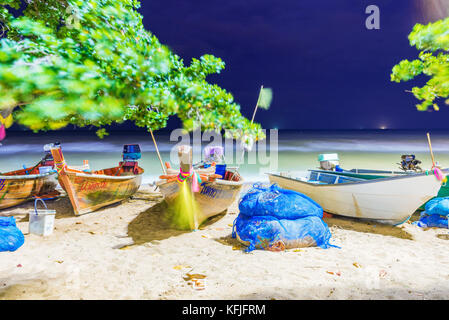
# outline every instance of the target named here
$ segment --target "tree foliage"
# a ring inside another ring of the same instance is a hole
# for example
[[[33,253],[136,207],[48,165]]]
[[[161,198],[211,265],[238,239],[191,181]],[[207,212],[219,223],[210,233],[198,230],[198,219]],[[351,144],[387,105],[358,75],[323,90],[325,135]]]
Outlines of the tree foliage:
[[[91,125],[99,127],[131,119],[137,126],[155,130],[165,127],[170,116],[177,115],[189,131],[200,127],[206,130],[239,129],[256,138],[264,138],[260,126],[252,123],[241,115],[240,108],[231,94],[218,86],[207,82],[207,76],[221,71],[225,65],[221,59],[210,55],[205,55],[192,61],[190,65],[185,65],[182,59],[160,43],[155,36],[144,28],[141,15],[137,11],[141,2],[133,0],[28,0],[24,3],[17,0],[0,0],[0,21],[7,30],[7,38],[0,39],[0,110],[14,108],[14,120],[34,130],[55,130],[70,124],[81,126]],[[21,9],[19,16],[14,16],[11,9]]]
[[[429,109],[432,105],[435,110],[440,110],[437,101],[440,98],[448,98],[449,94],[449,18],[425,25],[419,24],[415,25],[412,32],[409,36],[410,45],[415,47],[420,50],[419,59],[411,61],[407,60],[403,60],[392,69],[391,80],[396,82],[407,81],[411,80],[423,74],[431,78],[423,87],[413,87],[412,92],[416,98],[423,102],[417,105],[417,110],[424,111]],[[449,104],[449,100],[445,101]]]

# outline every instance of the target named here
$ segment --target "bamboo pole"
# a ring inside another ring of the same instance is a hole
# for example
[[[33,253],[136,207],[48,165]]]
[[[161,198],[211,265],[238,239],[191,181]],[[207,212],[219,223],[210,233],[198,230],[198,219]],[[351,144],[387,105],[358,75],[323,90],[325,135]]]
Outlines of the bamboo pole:
[[[430,150],[432,162],[433,167],[435,167],[435,161],[433,152],[431,142],[430,135],[431,134],[427,133],[427,137]]]
[[[153,129],[149,129],[151,135],[154,143],[155,147],[160,163],[162,170],[165,176],[167,173],[161,157],[156,141],[152,130]]]
[[[253,124],[259,104],[261,96],[262,91],[264,87],[262,84],[261,88],[257,102],[253,114],[251,121],[251,125]],[[235,175],[238,171],[240,167],[240,164],[238,164],[238,166],[236,169],[236,170],[231,177],[231,180],[230,178],[231,182]],[[243,148],[242,152],[242,156],[240,160],[240,162],[243,162],[244,160],[245,151]]]

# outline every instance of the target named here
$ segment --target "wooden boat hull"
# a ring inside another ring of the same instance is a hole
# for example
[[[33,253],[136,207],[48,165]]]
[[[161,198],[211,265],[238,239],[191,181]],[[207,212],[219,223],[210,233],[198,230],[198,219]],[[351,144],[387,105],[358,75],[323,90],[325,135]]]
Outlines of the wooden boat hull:
[[[19,175],[9,176],[11,175],[0,175],[0,209],[12,207],[30,200],[35,196],[36,196],[54,191],[57,185],[56,173],[47,173],[45,174]]]
[[[89,213],[105,206],[119,202],[132,196],[140,187],[142,179],[142,174],[127,176],[114,176],[95,174],[88,174],[84,173],[67,171],[59,177],[59,181],[64,190],[68,193],[75,215],[80,215]],[[69,184],[64,177],[68,178]]]
[[[367,219],[389,224],[399,224],[405,222],[421,205],[429,200],[437,194],[441,184],[434,175],[419,174],[408,176],[399,176],[382,179],[362,181],[338,184],[315,184],[288,177],[275,174],[269,174],[270,183],[277,183],[280,187],[293,190],[304,194],[310,197],[322,206],[324,211],[330,213],[355,218]]]
[[[229,207],[237,198],[242,188],[243,182],[242,180],[238,181],[231,181],[218,179],[212,182],[204,182],[201,184],[199,192],[194,193],[194,198],[196,202],[198,210],[195,214],[199,225],[209,218],[226,211]],[[180,192],[180,184],[176,181],[169,182],[162,182],[157,184],[166,201],[169,206],[174,204]]]

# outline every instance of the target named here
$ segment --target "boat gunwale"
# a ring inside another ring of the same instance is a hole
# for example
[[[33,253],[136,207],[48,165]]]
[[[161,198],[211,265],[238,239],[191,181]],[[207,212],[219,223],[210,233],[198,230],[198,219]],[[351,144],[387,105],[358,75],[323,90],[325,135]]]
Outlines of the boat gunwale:
[[[212,184],[218,184],[230,186],[240,186],[244,184],[246,184],[245,183],[244,179],[240,177],[242,179],[238,181],[233,181],[218,179],[214,181],[206,181],[202,183],[209,182]],[[156,185],[158,186],[162,186],[176,182],[178,181],[167,181],[167,179],[161,179],[156,181]]]
[[[141,167],[142,171],[141,173],[137,175],[121,176],[115,176],[95,174],[93,172],[92,174],[77,172],[65,171],[65,173],[69,176],[74,176],[86,178],[97,179],[118,180],[131,180],[142,176],[144,173],[143,169]]]
[[[317,184],[306,181],[302,181],[296,178],[287,177],[272,173],[266,173],[267,175],[282,178],[300,183],[311,186],[316,187],[330,187],[328,186],[336,187],[350,186],[358,184],[367,184],[397,180],[402,179],[415,178],[423,176],[427,176],[434,175],[433,173],[428,174],[424,173],[412,174],[414,175],[395,176],[383,178],[367,180],[362,179],[359,181],[355,181],[343,183],[331,184]],[[320,171],[316,170],[310,169],[309,171]]]
[[[43,178],[56,174],[56,172],[49,172],[47,173],[40,174],[26,175],[18,175],[10,176],[0,175],[0,179],[11,180],[30,180],[38,178]]]

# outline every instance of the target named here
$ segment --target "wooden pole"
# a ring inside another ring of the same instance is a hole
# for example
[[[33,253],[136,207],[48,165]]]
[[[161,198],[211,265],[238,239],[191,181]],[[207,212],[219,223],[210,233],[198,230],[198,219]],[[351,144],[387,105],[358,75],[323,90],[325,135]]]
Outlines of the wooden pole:
[[[153,134],[153,132],[150,128],[149,131],[150,129],[150,133],[152,137],[155,147],[160,163],[160,164],[162,168],[162,170],[165,176],[167,174],[164,164],[163,164],[161,156],[156,142],[155,138]]]
[[[66,172],[67,168],[64,157],[62,151],[60,147],[52,147],[51,150],[52,155],[55,162],[55,166],[58,172],[58,179],[61,185],[63,185],[65,190],[67,193],[71,201],[72,205],[75,215],[79,215],[79,210],[80,208],[79,201],[72,183]]]
[[[257,102],[253,114],[251,121],[251,124],[253,124],[257,110],[258,110],[258,105],[260,101],[262,91],[264,87],[262,84],[261,88]],[[236,170],[231,177],[230,181],[231,180],[232,182],[232,180],[237,172],[238,172],[240,165],[239,163],[238,166],[236,169]],[[242,153],[241,162],[245,161],[244,160],[245,150],[243,150]]]
[[[431,141],[430,139],[430,135],[431,134],[427,133],[427,137],[430,150],[432,161],[433,168],[435,166],[435,162],[434,155],[432,149]]]
[[[253,124],[257,110],[258,110],[258,105],[260,101],[261,94],[264,87],[262,84],[261,88],[257,103],[254,111],[253,114],[251,122],[251,124]]]

